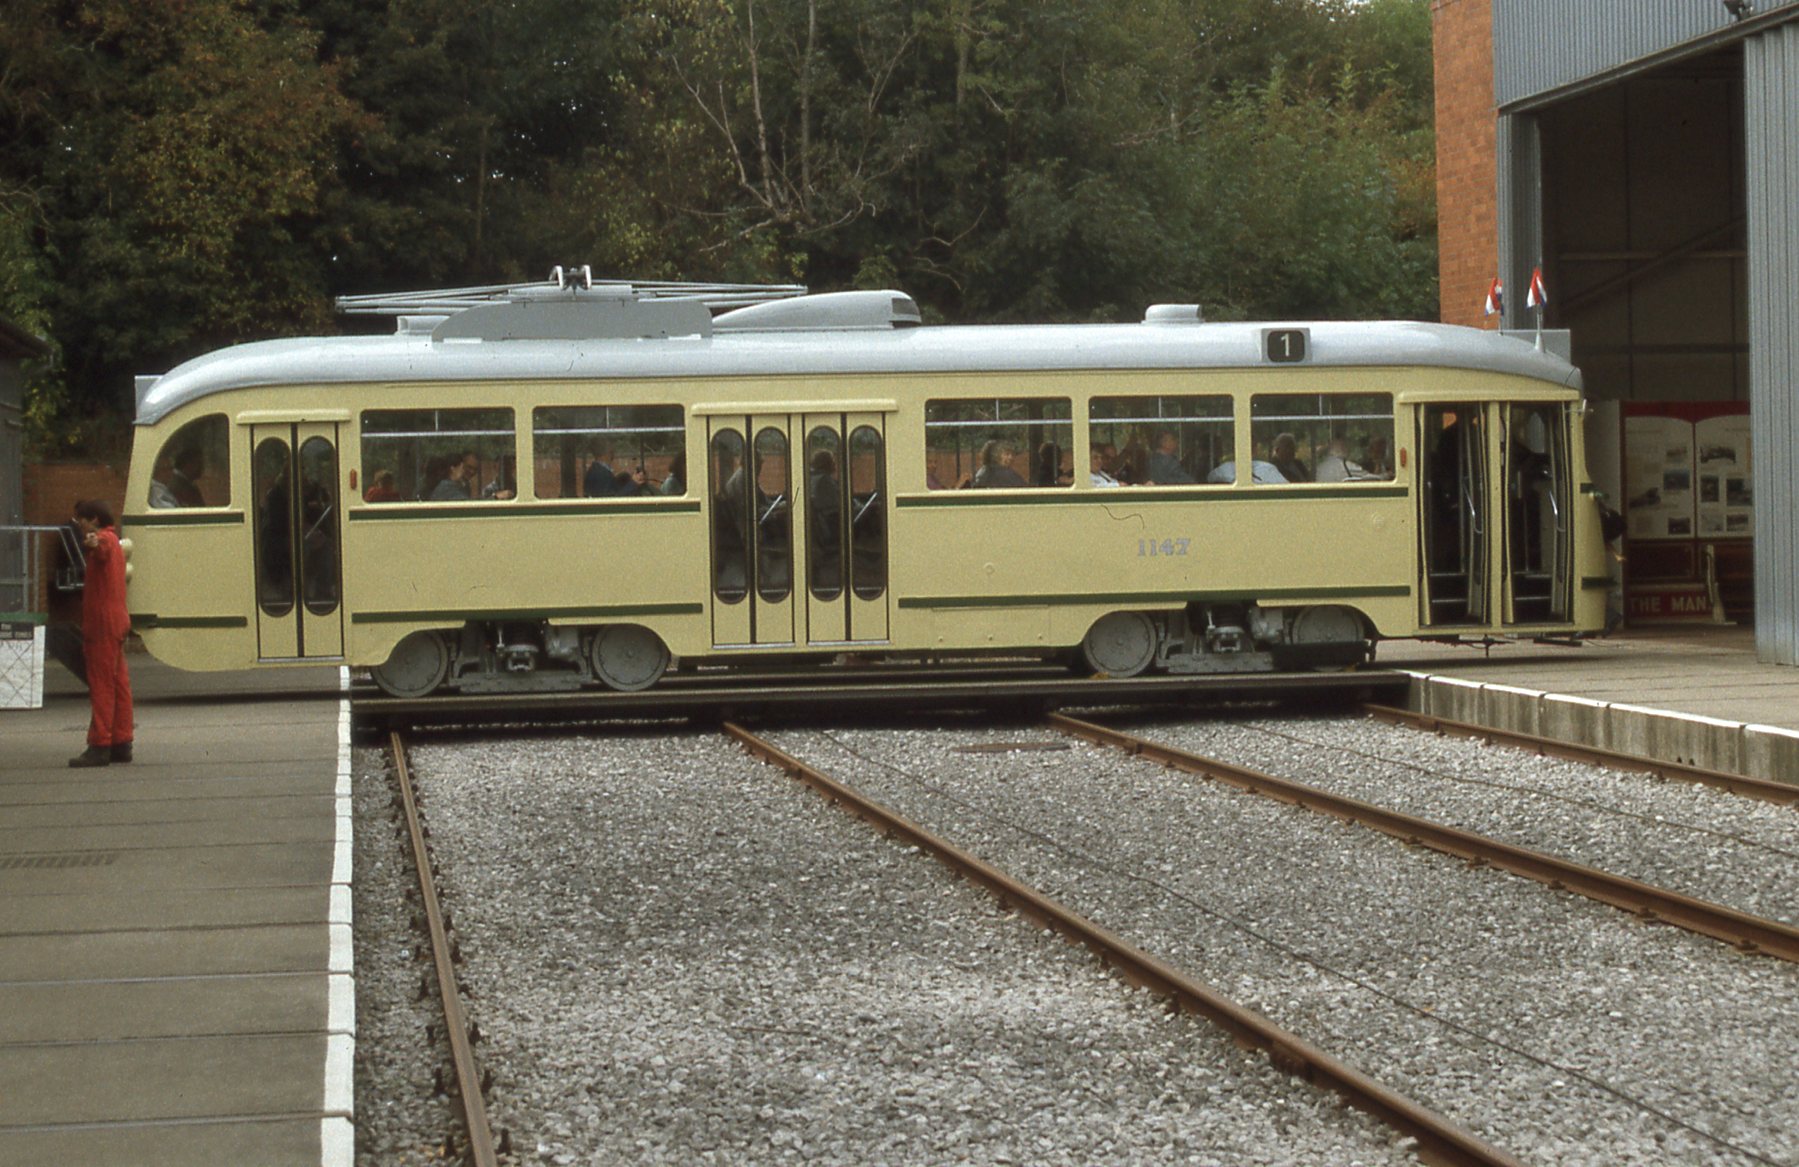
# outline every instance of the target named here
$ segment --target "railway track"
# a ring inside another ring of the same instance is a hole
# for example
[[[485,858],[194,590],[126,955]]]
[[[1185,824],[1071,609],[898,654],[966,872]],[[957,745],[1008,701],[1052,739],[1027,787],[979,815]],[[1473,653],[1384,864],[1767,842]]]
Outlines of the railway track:
[[[1354,1041],[1346,1047],[1338,1045],[1336,1041],[1316,1038],[1301,1039],[1293,1035],[1312,1032],[1307,1024],[1294,1028],[1290,1020],[1283,1018],[1283,1013],[1290,1013],[1291,1009],[1278,1010],[1267,1015],[1283,1019],[1278,1023],[1287,1027],[1259,1037],[1253,1029],[1242,1028],[1244,1021],[1242,1014],[1228,1007],[1228,1003],[1207,997],[1203,992],[1205,986],[1199,983],[1192,972],[1186,971],[1190,967],[1178,946],[1167,950],[1167,954],[1139,962],[1126,944],[1115,934],[1106,931],[1106,925],[1101,925],[1090,933],[1080,933],[1078,916],[1066,922],[1059,917],[1049,914],[1047,909],[1054,906],[1032,899],[1027,889],[1024,897],[1020,899],[1011,898],[1017,893],[993,885],[993,892],[1028,917],[1069,937],[1081,936],[1079,942],[1099,953],[1103,962],[1128,980],[1151,988],[1172,998],[1180,1010],[1199,1012],[1217,1020],[1242,1043],[1260,1047],[1268,1052],[1269,1064],[1292,1073],[1309,1082],[1335,1090],[1345,1089],[1341,1082],[1341,1071],[1346,1069],[1344,1058],[1360,1061],[1361,1057],[1354,1051],[1360,1048]],[[953,741],[968,738],[976,739],[954,747],[951,753],[962,756],[966,764],[983,768],[998,765],[1008,758],[1018,760],[1027,773],[1033,764],[1030,759],[1043,759],[1043,764],[1049,765],[1074,763],[1079,769],[1080,755],[1070,753],[1067,747],[1057,747],[1053,739],[1041,741],[987,740],[996,737],[990,733],[983,736],[978,730],[948,735]],[[1451,1162],[1515,1162],[1519,1160],[1505,1157],[1506,1152],[1495,1152],[1503,1157],[1498,1159],[1468,1158],[1461,1157],[1467,1149],[1446,1151],[1434,1148],[1428,1139],[1404,1124],[1411,1121],[1413,1116],[1402,1111],[1396,1120],[1383,1109],[1395,1101],[1403,1105],[1407,1096],[1426,1099],[1428,1104],[1435,1110],[1437,1101],[1433,1096],[1434,1087],[1418,1092],[1419,1079],[1403,1074],[1388,1078],[1389,1066],[1384,1054],[1367,1063],[1372,1073],[1363,1077],[1408,1084],[1387,1089],[1388,1099],[1377,1098],[1371,1102],[1359,1102],[1358,1106],[1394,1125],[1395,1129],[1405,1130],[1411,1138],[1417,1138],[1423,1154],[1432,1161]],[[1683,1120],[1681,1107],[1663,1112],[1659,1117],[1660,1121],[1673,1124],[1679,1137],[1690,1137],[1698,1142],[1687,1145],[1707,1145],[1712,1147],[1705,1155],[1688,1159],[1670,1149],[1667,1159],[1647,1159],[1620,1153],[1615,1162],[1684,1161],[1715,1163],[1765,1163],[1769,1164],[1799,1162],[1799,1148],[1794,1148],[1795,1154],[1789,1157],[1776,1153],[1763,1156],[1746,1152],[1741,1159],[1729,1157],[1731,1153],[1755,1145],[1753,1139],[1744,1145],[1728,1139],[1722,1144],[1718,1144],[1718,1137],[1706,1122],[1693,1122],[1690,1117]],[[1642,1105],[1646,1102],[1652,1112],[1655,1108],[1656,1093],[1651,1089],[1645,1096],[1642,1082],[1631,1083],[1628,1074],[1620,1084],[1622,1091],[1600,1079],[1590,1078],[1575,1071],[1575,1075],[1583,1089],[1591,1089],[1603,1094],[1608,1091],[1616,1092],[1619,1099],[1639,1099],[1633,1105]],[[1492,1145],[1481,1140],[1493,1140],[1497,1134],[1499,1142],[1510,1142],[1511,1127],[1507,1124],[1492,1125],[1488,1119],[1475,1120],[1465,1116],[1461,1103],[1455,1103],[1442,1112],[1458,1116],[1459,1121],[1474,1122],[1467,1130],[1478,1130],[1479,1134],[1471,1136],[1482,1148],[1490,1150]],[[1554,1162],[1565,1161],[1557,1152],[1545,1150],[1543,1145],[1531,1138],[1525,1138],[1518,1149],[1529,1151],[1523,1158],[1533,1162]],[[909,834],[910,827],[903,827],[881,819],[881,830],[899,837],[909,844],[934,850],[935,846]],[[845,791],[827,784],[820,784],[818,788],[832,801],[848,808],[853,800],[846,797]],[[775,762],[790,771],[789,763],[807,755],[805,751],[795,752],[792,747],[783,745],[774,748],[782,754]],[[791,1045],[792,1035],[802,1031],[795,1029],[775,1027],[764,1031],[776,1035],[773,1040],[777,1043],[786,1042]],[[1318,1041],[1322,1047],[1335,1051],[1347,1049],[1352,1052],[1325,1054],[1322,1062],[1312,1060],[1308,1055],[1319,1050],[1318,1046],[1307,1046],[1307,1040]],[[799,740],[815,736],[822,740],[833,740],[853,736],[840,733],[809,735],[799,731],[786,731]],[[793,885],[785,875],[787,869],[783,866],[779,869],[783,874],[775,876],[787,892],[805,894],[802,887]],[[1216,967],[1208,966],[1211,970],[1204,975],[1215,984],[1238,984],[1227,975],[1221,979]],[[1289,951],[1289,958],[1304,962],[1315,958],[1308,956],[1304,949]],[[955,816],[951,821],[957,825],[954,832],[963,847],[960,812],[951,812]],[[1421,1050],[1427,1048],[1427,1042],[1415,1035],[1408,1039],[1412,1047]],[[984,886],[990,886],[978,870],[966,877]],[[1025,795],[1029,788],[1021,786],[1006,791],[1002,788],[995,788],[1011,795]],[[1011,870],[1013,860],[991,857],[990,861]],[[659,959],[658,966],[666,970],[675,967],[680,967],[678,954],[669,953],[678,963],[672,966]],[[457,1074],[458,1079],[478,1081],[473,1070]],[[1089,757],[1101,756],[1086,747],[1076,745],[1074,749]],[[655,734],[637,738],[646,744],[663,740]],[[1424,839],[1392,830],[1391,834],[1423,843]],[[662,797],[680,796],[656,783],[654,788],[662,791]],[[1187,787],[1184,783],[1163,787],[1158,783],[1154,788],[1173,790]],[[1111,921],[1113,917],[1107,912],[1101,912],[1092,919]],[[872,764],[885,765],[872,753],[866,760]],[[1067,888],[1072,886],[1061,880],[1051,880],[1057,887]],[[1473,860],[1478,865],[1499,865],[1489,860]],[[683,736],[683,740],[705,740],[690,733]],[[631,755],[636,751],[627,744],[623,748],[624,755]],[[1269,878],[1279,880],[1271,868],[1263,872]],[[1557,1071],[1563,1076],[1570,1076],[1571,1067]],[[1779,962],[1752,962],[1762,966],[1774,966]],[[729,849],[731,845],[714,842],[711,846]],[[503,1062],[500,1071],[503,1084],[507,1079]],[[1578,965],[1570,967],[1569,972],[1578,975],[1580,969]],[[508,1115],[516,1129],[518,1115]],[[1121,761],[1115,765],[1129,768],[1131,763]],[[1283,995],[1294,991],[1289,988],[1276,991]],[[862,817],[879,817],[866,815],[859,809],[855,812]],[[1332,818],[1338,817],[1336,811],[1326,810]],[[1514,1049],[1507,1056],[1519,1055],[1521,1051]],[[445,1023],[446,1034],[455,1026]],[[504,983],[511,983],[501,974],[498,978]],[[1529,1057],[1528,1047],[1522,1051],[1522,1056]],[[517,1060],[515,1056],[513,1073],[517,1074]],[[1197,994],[1191,991],[1195,986],[1203,991]],[[1769,814],[1774,812],[1769,809],[1755,813]],[[1195,790],[1204,789],[1199,784],[1189,788]],[[826,769],[836,769],[835,763],[825,766]],[[975,848],[986,854],[985,845]],[[1309,791],[1302,798],[1311,802]],[[488,1024],[484,1014],[482,1024],[485,1029]],[[1320,970],[1328,969],[1328,964],[1320,964]],[[491,968],[477,977],[493,973]],[[901,733],[893,736],[904,738],[909,735]],[[554,882],[561,883],[563,877],[557,876]],[[778,885],[770,882],[767,887],[773,889]],[[502,1098],[507,1087],[501,1085]],[[1032,876],[1033,882],[1039,877],[1035,872]],[[1553,1061],[1542,1063],[1546,1066],[1553,1065]],[[746,731],[732,730],[735,735]],[[689,874],[698,877],[698,870]],[[1614,1019],[1620,1015],[1616,1012],[1612,1012]],[[1346,828],[1332,828],[1338,832]],[[603,842],[603,835],[595,840]],[[1577,1065],[1580,1059],[1575,1056],[1574,1060]],[[1449,854],[1460,854],[1450,849]],[[543,1152],[543,1143],[537,1148]],[[966,759],[979,759],[970,763]],[[630,785],[638,784],[634,778]],[[978,866],[982,860],[974,859]],[[1666,933],[1677,937],[1679,933]],[[1216,947],[1216,940],[1209,946]],[[1579,959],[1570,955],[1569,960]],[[1010,732],[1016,736],[1016,728]],[[1335,960],[1343,960],[1340,954]],[[478,763],[476,770],[483,769]],[[1327,955],[1326,961],[1334,959]],[[604,803],[595,803],[596,808]],[[1326,1030],[1335,1029],[1327,1025]],[[1242,992],[1239,983],[1237,991]],[[1250,999],[1257,999],[1254,993]],[[1468,1034],[1471,1040],[1475,1034]],[[795,1056],[791,1051],[787,1056]],[[1357,1084],[1352,1082],[1351,1089]],[[1499,1087],[1502,1092],[1507,1088]],[[528,1123],[525,1129],[531,1129]]]
[[[452,1067],[451,1091],[461,1119],[463,1161],[473,1167],[497,1167],[507,1140],[494,1138],[483,1093],[483,1079],[474,1055],[475,1034],[462,1008],[462,991],[458,983],[449,926],[436,889],[433,866],[418,805],[416,788],[410,775],[404,739],[396,732],[388,738],[409,846],[415,870],[425,932],[428,936],[432,973]],[[445,1140],[445,1154],[451,1153],[453,1140]]]
[[[1799,963],[1799,929],[1781,923],[1449,825],[1392,810],[1319,787],[1210,758],[1087,721],[1056,714],[1050,717],[1050,725],[1096,743],[1115,747],[1133,755],[1306,809],[1360,824],[1402,840],[1469,861],[1490,866],[1633,913],[1646,920],[1667,923],[1729,943],[1741,950]]]
[[[1465,1165],[1519,1165],[1519,1161],[1235,1001],[1157,959],[1118,936],[923,827],[783,751],[740,725],[726,724],[725,731],[751,753],[793,775],[833,803],[891,835],[929,852],[952,870],[989,891],[1023,915],[1089,949],[1132,983],[1159,993],[1182,1010],[1201,1014],[1242,1041],[1266,1051],[1274,1064],[1315,1085],[1338,1092],[1353,1105],[1372,1114],[1416,1141],[1429,1161]]]
[[[817,715],[822,708],[836,713],[944,708],[1023,708],[1035,713],[1054,708],[1299,699],[1353,702],[1402,697],[1411,679],[1395,671],[1144,676],[1124,679],[1070,676],[1067,669],[1034,663],[978,667],[878,667],[827,671],[799,668],[742,671],[717,669],[671,674],[655,687],[638,693],[590,689],[529,693],[442,694],[416,699],[391,698],[369,684],[351,692],[352,716],[360,727],[386,730],[470,723],[559,722],[676,717],[716,720],[757,715]]]

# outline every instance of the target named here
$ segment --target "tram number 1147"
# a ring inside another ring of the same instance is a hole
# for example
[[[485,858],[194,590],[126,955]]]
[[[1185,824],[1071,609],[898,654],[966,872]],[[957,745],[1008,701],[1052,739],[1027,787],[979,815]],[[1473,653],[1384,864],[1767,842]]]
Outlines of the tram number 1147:
[[[1191,538],[1165,539],[1159,541],[1153,538],[1138,540],[1138,557],[1187,556],[1191,543]]]

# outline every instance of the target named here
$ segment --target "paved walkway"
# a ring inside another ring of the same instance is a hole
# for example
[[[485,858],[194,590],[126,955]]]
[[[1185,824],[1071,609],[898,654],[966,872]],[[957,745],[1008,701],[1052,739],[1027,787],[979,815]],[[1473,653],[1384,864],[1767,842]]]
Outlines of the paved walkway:
[[[349,894],[350,837],[347,729],[336,669],[188,675],[135,653],[130,658],[138,716],[136,760],[129,765],[74,771],[65,762],[85,745],[86,693],[62,668],[49,666],[42,710],[0,710],[0,1165],[348,1165],[352,1146],[353,1004]]]

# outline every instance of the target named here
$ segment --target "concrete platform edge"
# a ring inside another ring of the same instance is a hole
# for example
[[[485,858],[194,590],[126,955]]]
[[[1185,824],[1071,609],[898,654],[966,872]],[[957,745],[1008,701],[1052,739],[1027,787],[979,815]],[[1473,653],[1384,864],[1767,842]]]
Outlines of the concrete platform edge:
[[[340,689],[335,792],[335,847],[328,924],[331,937],[327,1056],[324,1071],[323,1112],[320,1130],[320,1167],[353,1167],[355,1159],[355,1021],[354,942],[352,908],[353,850],[352,785],[353,781],[352,726],[349,697],[350,677],[348,667],[339,670]]]
[[[1799,784],[1799,731],[1733,721],[1630,704],[1603,701],[1414,670],[1405,670],[1413,679],[1407,706],[1417,712],[1449,719],[1763,779]]]

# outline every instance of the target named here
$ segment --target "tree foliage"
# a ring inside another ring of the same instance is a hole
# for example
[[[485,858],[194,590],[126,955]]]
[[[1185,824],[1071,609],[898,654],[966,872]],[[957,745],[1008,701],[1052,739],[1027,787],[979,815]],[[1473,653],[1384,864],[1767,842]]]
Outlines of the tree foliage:
[[[819,288],[902,285],[938,320],[1130,320],[1153,300],[1200,301],[1212,317],[1428,316],[1436,305],[1428,0],[378,0],[10,0],[0,19],[0,312],[54,339],[61,355],[34,380],[35,414],[61,443],[92,441],[95,421],[125,411],[131,377],[234,340],[331,328],[330,296],[350,292],[539,278],[554,263],[587,262],[606,275],[808,282]]]

